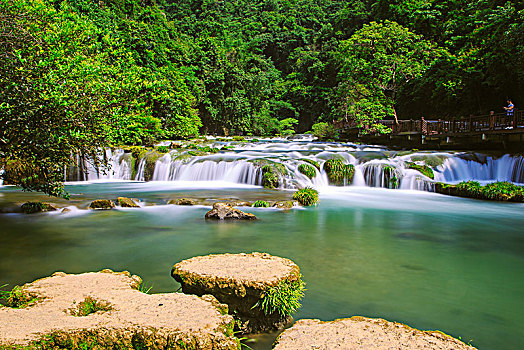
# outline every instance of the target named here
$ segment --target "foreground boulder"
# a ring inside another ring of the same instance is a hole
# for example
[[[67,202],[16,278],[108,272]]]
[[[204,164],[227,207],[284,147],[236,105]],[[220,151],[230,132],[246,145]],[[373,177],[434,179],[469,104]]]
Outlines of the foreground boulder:
[[[238,209],[233,208],[225,203],[215,203],[212,209],[206,213],[205,217],[206,219],[229,220],[255,220],[257,219],[255,215],[250,213],[246,213]]]
[[[133,200],[129,198],[125,197],[118,197],[117,200],[120,206],[123,207],[139,208],[140,206]]]
[[[23,204],[22,203],[21,210],[26,214],[30,214],[42,212],[56,211],[58,209],[52,205],[48,203],[38,202],[27,202]]]
[[[113,209],[115,206],[114,202],[110,200],[104,199],[100,199],[98,200],[94,200],[89,206],[90,209],[97,210],[106,210]]]
[[[198,295],[211,294],[220,302],[228,305],[229,311],[237,320],[237,329],[244,333],[265,332],[283,328],[291,321],[291,313],[300,307],[300,300],[303,296],[304,287],[298,266],[290,260],[263,253],[253,253],[249,254],[226,254],[202,256],[185,260],[175,265],[172,270],[172,275],[182,286],[183,292]]]
[[[319,320],[305,319],[297,321],[293,326],[285,331],[278,337],[274,350],[319,349],[375,349],[379,350],[400,349],[410,350],[415,349],[428,349],[471,350],[476,349],[456,339],[437,331],[421,331],[399,323],[387,321],[383,319],[374,319],[356,316],[348,319],[340,319],[329,322],[323,322]]]
[[[115,273],[110,270],[104,270],[97,273],[86,273],[78,275],[67,274],[59,272],[50,277],[19,287],[17,294],[27,295],[31,302],[20,305],[26,307],[16,309],[0,306],[0,348],[8,345],[39,349],[71,348],[71,344],[83,343],[88,348],[104,349],[108,348],[121,349],[135,348],[152,349],[240,349],[239,342],[233,335],[234,320],[231,316],[225,315],[227,307],[219,304],[212,296],[198,297],[177,293],[155,294],[151,295],[143,293],[138,290],[142,280],[137,276],[132,276],[127,272]]]

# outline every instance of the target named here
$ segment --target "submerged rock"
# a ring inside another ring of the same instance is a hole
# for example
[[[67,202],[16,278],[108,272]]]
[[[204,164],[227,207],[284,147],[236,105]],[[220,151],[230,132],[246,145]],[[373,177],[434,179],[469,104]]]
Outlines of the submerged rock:
[[[255,220],[257,219],[255,215],[250,213],[246,213],[238,209],[236,209],[224,203],[219,202],[214,204],[212,209],[206,213],[205,218],[207,219],[230,220]]]
[[[104,199],[100,199],[98,200],[94,200],[89,206],[90,209],[97,210],[106,210],[113,209],[115,206],[114,202],[110,200]]]
[[[123,207],[139,208],[140,206],[133,200],[129,198],[125,197],[118,197],[117,200],[120,206]]]
[[[238,328],[242,333],[265,332],[283,328],[291,321],[291,315],[300,305],[300,300],[303,296],[304,287],[298,266],[290,260],[263,253],[252,253],[250,254],[224,254],[195,257],[181,262],[175,265],[172,270],[172,275],[177,282],[181,283],[183,292],[198,295],[211,294],[220,302],[228,305],[230,314],[237,318]]]
[[[56,211],[58,209],[51,204],[42,202],[27,202],[23,204],[22,203],[21,210],[26,214],[31,214],[35,213],[42,212]]]
[[[108,269],[100,272],[75,275],[58,272],[51,276],[20,287],[21,292],[38,299],[35,303],[21,309],[16,309],[0,306],[0,349],[4,345],[43,349],[70,348],[70,344],[86,343],[100,349],[110,348],[129,349],[143,348],[148,349],[240,349],[239,342],[233,335],[234,319],[227,314],[227,307],[218,303],[213,296],[199,297],[177,293],[154,294],[150,295],[138,291],[142,279],[127,272],[115,273]],[[81,306],[87,302],[96,307],[87,312]]]
[[[409,350],[414,349],[433,349],[474,350],[475,348],[438,331],[421,331],[402,324],[381,319],[375,319],[355,316],[350,318],[326,322],[315,319],[305,319],[297,321],[293,326],[282,333],[277,339],[274,350],[319,349],[376,349],[380,350],[399,349]]]

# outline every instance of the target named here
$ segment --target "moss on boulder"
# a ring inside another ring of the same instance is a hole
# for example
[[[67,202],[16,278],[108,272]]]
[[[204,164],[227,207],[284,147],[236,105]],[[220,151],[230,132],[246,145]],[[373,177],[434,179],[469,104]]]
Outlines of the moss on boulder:
[[[218,301],[229,306],[229,313],[237,319],[239,330],[244,333],[265,332],[282,328],[291,321],[291,313],[300,306],[299,301],[303,295],[304,286],[298,266],[290,260],[263,253],[252,253],[250,254],[225,254],[202,256],[185,260],[175,265],[172,270],[172,275],[182,286],[183,292],[197,295],[210,294],[216,297]]]
[[[107,210],[115,208],[115,204],[113,201],[106,199],[99,199],[91,202],[90,206],[89,204],[89,209],[96,210]]]
[[[56,207],[51,204],[42,202],[27,202],[23,204],[22,203],[21,209],[23,213],[28,214],[32,214],[42,212],[56,211],[57,209]]]
[[[311,179],[315,177],[316,176],[316,172],[315,168],[311,165],[307,164],[300,164],[298,167],[299,172]]]
[[[432,168],[424,164],[425,165],[421,165],[411,162],[405,162],[405,164],[406,168],[416,170],[423,174],[425,176],[433,180],[434,178],[434,173]]]
[[[347,185],[352,183],[355,171],[354,165],[350,164],[346,164],[340,159],[333,159],[335,158],[326,160],[323,167],[328,177],[329,181],[332,185],[341,186]]]
[[[133,200],[129,198],[125,197],[118,197],[117,200],[120,206],[122,207],[126,207],[139,208],[140,206]]]

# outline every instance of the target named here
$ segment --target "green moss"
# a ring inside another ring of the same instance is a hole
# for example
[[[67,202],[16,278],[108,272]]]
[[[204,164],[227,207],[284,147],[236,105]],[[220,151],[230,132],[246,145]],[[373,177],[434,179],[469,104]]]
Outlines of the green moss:
[[[434,173],[432,168],[426,165],[421,165],[411,162],[405,162],[405,166],[409,169],[417,170],[425,176],[431,179],[434,179]]]
[[[311,179],[315,177],[316,173],[316,171],[314,167],[308,164],[300,164],[298,167],[299,172]]]
[[[308,187],[304,188],[297,191],[293,194],[293,199],[298,201],[301,205],[306,206],[316,205],[319,201],[318,196],[318,191],[312,188]]]
[[[268,202],[262,200],[259,200],[255,201],[252,205],[252,207],[264,207],[266,208],[270,206]]]
[[[272,287],[265,292],[260,300],[256,305],[261,308],[266,315],[277,313],[285,317],[290,315],[298,310],[301,306],[300,300],[304,297],[305,288],[305,284],[300,277],[296,280],[292,281],[280,281],[276,286]]]
[[[328,159],[324,164],[324,169],[326,173],[331,184],[339,186],[350,184],[353,180],[355,169],[352,164],[344,164],[343,160],[337,159]]]
[[[320,170],[320,165],[317,161],[305,158],[303,158],[299,160],[307,163],[308,163],[312,165],[319,170]]]
[[[153,176],[156,163],[157,160],[163,156],[163,154],[161,154],[156,151],[151,151],[144,156],[146,160],[145,162],[144,175],[145,181],[149,181],[151,180]]]

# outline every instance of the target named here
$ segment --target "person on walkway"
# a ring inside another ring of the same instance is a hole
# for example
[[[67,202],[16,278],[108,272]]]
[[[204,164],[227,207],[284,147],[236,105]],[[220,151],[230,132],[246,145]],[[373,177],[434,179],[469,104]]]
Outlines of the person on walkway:
[[[507,116],[510,117],[512,117],[514,112],[514,105],[511,100],[512,99],[508,99],[507,101],[508,105],[507,107],[503,107],[507,112]]]
[[[504,129],[512,129],[513,127],[513,121],[514,109],[514,105],[510,99],[507,100],[508,106],[503,108],[507,111],[507,122],[509,126],[508,126]]]

